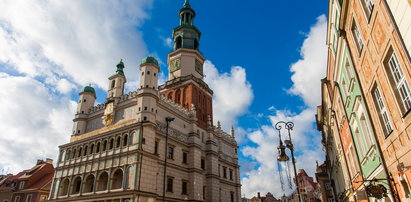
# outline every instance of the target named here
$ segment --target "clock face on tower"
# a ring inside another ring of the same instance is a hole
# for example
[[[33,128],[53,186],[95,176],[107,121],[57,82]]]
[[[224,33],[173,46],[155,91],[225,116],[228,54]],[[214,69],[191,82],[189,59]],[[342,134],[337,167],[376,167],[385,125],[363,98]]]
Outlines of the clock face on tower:
[[[195,62],[195,70],[201,75],[203,75],[203,64],[199,61],[196,59]]]
[[[173,72],[180,69],[181,67],[181,60],[182,59],[179,58],[175,59],[171,61],[170,62],[170,72]]]

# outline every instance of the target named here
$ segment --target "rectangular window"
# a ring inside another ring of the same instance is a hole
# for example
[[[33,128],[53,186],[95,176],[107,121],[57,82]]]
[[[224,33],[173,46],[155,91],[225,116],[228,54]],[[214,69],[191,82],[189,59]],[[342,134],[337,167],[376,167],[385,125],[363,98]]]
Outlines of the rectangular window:
[[[205,159],[202,158],[201,161],[201,168],[204,169],[205,169]]]
[[[19,189],[24,189],[25,181],[21,181],[19,185]]]
[[[391,133],[392,129],[393,130],[391,125],[387,110],[386,109],[383,99],[378,88],[375,86],[372,93],[374,98],[374,101],[378,111],[381,123],[383,125],[383,129],[386,136]]]
[[[167,192],[173,192],[173,178],[171,177],[167,177],[167,187],[166,188]]]
[[[26,202],[31,202],[32,200],[32,194],[28,194],[30,195],[27,195]]]
[[[361,34],[354,20],[353,18],[352,27],[351,29],[359,52],[360,54],[362,50],[364,45],[363,40],[361,36]]]
[[[230,192],[230,194],[231,202],[234,202],[234,192]]]
[[[14,202],[20,202],[20,196],[16,196]]]
[[[167,155],[168,159],[174,159],[174,147],[173,146],[169,146],[168,148],[168,152]]]
[[[183,153],[182,163],[187,164],[187,152],[183,152],[182,155]]]
[[[155,141],[154,150],[154,154],[158,154],[158,148],[159,142],[157,141]]]
[[[227,167],[223,166],[223,178],[227,178]]]
[[[231,169],[230,168],[229,173],[230,180],[233,180],[233,170]]]
[[[388,58],[386,62],[386,70],[388,74],[397,98],[397,100],[401,100],[401,104],[400,104],[402,112],[405,113],[411,108],[411,92],[409,88],[408,82],[406,80],[401,67],[396,56],[394,52],[392,51],[388,56]]]
[[[182,193],[183,195],[187,195],[188,193],[188,188],[187,183],[188,185],[187,181],[184,181],[183,179],[182,184]]]
[[[400,182],[404,192],[405,198],[411,198],[410,189],[410,188],[405,178],[407,177],[405,175],[401,175],[403,176],[400,176]]]

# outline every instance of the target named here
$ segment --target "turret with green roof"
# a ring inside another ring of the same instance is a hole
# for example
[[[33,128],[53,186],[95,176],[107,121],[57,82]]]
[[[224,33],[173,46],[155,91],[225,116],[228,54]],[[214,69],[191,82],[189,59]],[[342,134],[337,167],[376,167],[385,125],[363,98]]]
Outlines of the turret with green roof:
[[[154,57],[150,56],[147,57],[143,59],[142,60],[141,64],[152,63],[152,64],[156,64],[158,67],[158,62]]]

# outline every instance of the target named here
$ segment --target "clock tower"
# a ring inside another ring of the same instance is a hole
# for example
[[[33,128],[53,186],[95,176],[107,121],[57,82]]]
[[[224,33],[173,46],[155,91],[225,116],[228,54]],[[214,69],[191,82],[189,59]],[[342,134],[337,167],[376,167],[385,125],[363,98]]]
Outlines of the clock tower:
[[[164,85],[160,86],[161,93],[178,104],[182,105],[185,108],[190,110],[195,107],[197,114],[197,120],[200,126],[206,130],[208,119],[212,119],[212,98],[213,92],[203,80],[204,77],[203,66],[205,58],[199,50],[199,41],[201,36],[201,32],[194,25],[195,12],[192,8],[188,0],[186,0],[183,7],[179,10],[180,25],[173,29],[172,36],[174,43],[174,50],[168,55],[169,75],[169,80]]]

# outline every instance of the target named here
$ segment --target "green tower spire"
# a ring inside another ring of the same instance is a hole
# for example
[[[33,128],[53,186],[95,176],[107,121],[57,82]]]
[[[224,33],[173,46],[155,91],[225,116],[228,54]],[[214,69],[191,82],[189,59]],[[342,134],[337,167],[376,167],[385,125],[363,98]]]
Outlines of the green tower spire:
[[[194,19],[196,15],[195,11],[191,7],[189,0],[185,0],[183,7],[179,10],[180,24],[180,25],[173,30],[174,47],[174,51],[175,50],[182,48],[191,49],[197,50],[199,47],[199,42],[201,34],[201,32],[195,27],[194,23]]]
[[[124,67],[125,67],[123,62],[122,59],[121,59],[119,63],[116,65],[117,67],[116,73],[120,75],[124,76],[124,70],[123,72]]]

